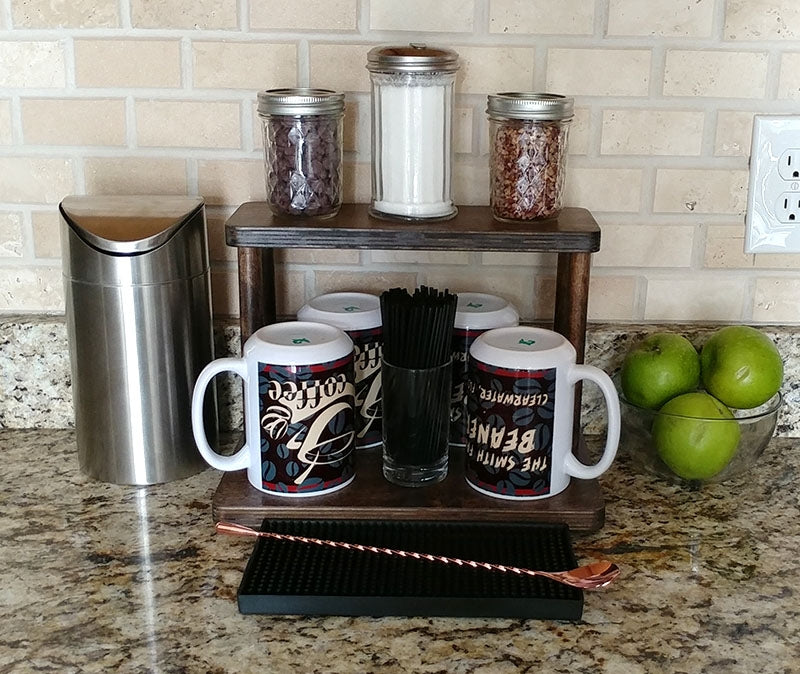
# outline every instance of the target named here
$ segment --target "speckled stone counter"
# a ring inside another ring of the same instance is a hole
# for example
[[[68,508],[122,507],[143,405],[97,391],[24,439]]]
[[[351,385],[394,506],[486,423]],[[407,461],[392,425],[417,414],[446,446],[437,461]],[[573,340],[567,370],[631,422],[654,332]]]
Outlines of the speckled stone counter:
[[[242,616],[234,596],[253,542],[215,535],[209,505],[221,475],[210,469],[182,481],[142,489],[93,482],[78,471],[72,430],[0,430],[3,486],[0,504],[0,672],[371,672],[513,673],[522,672],[720,672],[796,672],[800,666],[800,604],[794,590],[800,578],[800,455],[795,438],[775,439],[750,478],[693,492],[634,473],[623,455],[601,481],[607,498],[606,528],[594,534],[574,536],[575,551],[582,561],[606,557],[620,564],[624,574],[611,588],[586,594],[583,618],[579,623],[501,619],[301,617]]]
[[[73,415],[69,356],[64,316],[9,316],[0,319],[0,428],[68,428],[73,426]],[[697,346],[701,346],[718,325],[664,325],[606,324],[592,323],[588,325],[585,362],[612,374],[618,370],[629,346],[648,334],[662,329],[685,335]],[[800,437],[800,326],[762,326],[763,330],[775,341],[785,361],[784,383],[782,389],[785,403],[780,412],[776,433],[779,437]],[[224,429],[239,429],[242,423],[241,384],[233,375],[226,373],[218,377],[220,425]],[[606,425],[601,392],[595,386],[585,386],[582,417],[586,433],[602,434]],[[236,323],[226,318],[215,323],[215,353],[217,357],[239,355],[239,332]]]

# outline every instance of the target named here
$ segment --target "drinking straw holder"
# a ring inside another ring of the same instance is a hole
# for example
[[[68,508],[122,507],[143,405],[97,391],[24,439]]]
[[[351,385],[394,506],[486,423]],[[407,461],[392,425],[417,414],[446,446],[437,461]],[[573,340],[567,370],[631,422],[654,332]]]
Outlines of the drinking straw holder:
[[[439,482],[447,476],[450,405],[452,376],[451,339],[458,296],[423,286],[410,295],[405,289],[396,288],[385,292],[380,297],[384,342],[382,366],[383,424],[383,474],[390,482],[403,486],[418,486]]]
[[[449,415],[452,365],[450,359],[438,366],[421,369],[398,367],[383,360],[382,365],[383,402],[386,415],[383,426],[383,474],[389,481],[405,486],[414,486],[438,482],[446,477],[448,466]]]

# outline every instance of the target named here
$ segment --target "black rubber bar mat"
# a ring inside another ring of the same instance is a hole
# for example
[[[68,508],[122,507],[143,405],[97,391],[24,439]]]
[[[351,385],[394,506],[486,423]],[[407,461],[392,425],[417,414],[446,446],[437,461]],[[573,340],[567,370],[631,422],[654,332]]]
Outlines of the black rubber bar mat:
[[[255,614],[506,617],[569,620],[581,619],[583,604],[583,591],[545,579],[483,569],[454,566],[432,561],[394,557],[367,551],[351,550],[291,541],[258,538],[237,592],[240,613]],[[301,520],[264,520],[261,530],[288,534],[544,570],[563,570],[577,567],[567,525],[538,523],[501,523],[421,521]]]

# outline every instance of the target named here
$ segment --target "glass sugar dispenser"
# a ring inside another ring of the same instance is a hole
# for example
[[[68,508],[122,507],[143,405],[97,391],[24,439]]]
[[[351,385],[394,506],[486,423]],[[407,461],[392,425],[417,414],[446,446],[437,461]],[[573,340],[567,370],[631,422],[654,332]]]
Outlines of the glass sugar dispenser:
[[[407,45],[375,47],[368,52],[367,65],[371,79],[372,145],[372,196],[370,213],[377,217],[406,220],[438,220],[452,218],[457,212],[451,193],[454,83],[459,64],[458,54],[450,49],[417,43]]]
[[[265,157],[267,201],[274,214],[281,215],[329,217],[338,214],[342,201],[342,150],[344,94],[324,89],[298,88],[283,88],[259,92],[257,111],[262,123]]]
[[[489,121],[490,153],[490,204],[493,216],[498,220],[506,222],[523,221],[556,217],[562,208],[569,126],[572,120],[574,103],[572,98],[556,94],[538,93],[506,92],[488,96],[487,114]]]

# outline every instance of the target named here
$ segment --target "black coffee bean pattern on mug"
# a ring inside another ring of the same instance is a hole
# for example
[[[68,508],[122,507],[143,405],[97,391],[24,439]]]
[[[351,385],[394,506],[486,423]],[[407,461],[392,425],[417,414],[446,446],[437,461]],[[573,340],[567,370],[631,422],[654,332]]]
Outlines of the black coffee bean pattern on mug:
[[[341,160],[340,121],[339,117],[325,117],[317,116],[301,118],[279,116],[270,118],[267,123],[268,189],[268,199],[273,209],[283,214],[310,216],[324,215],[335,212],[341,204]]]

